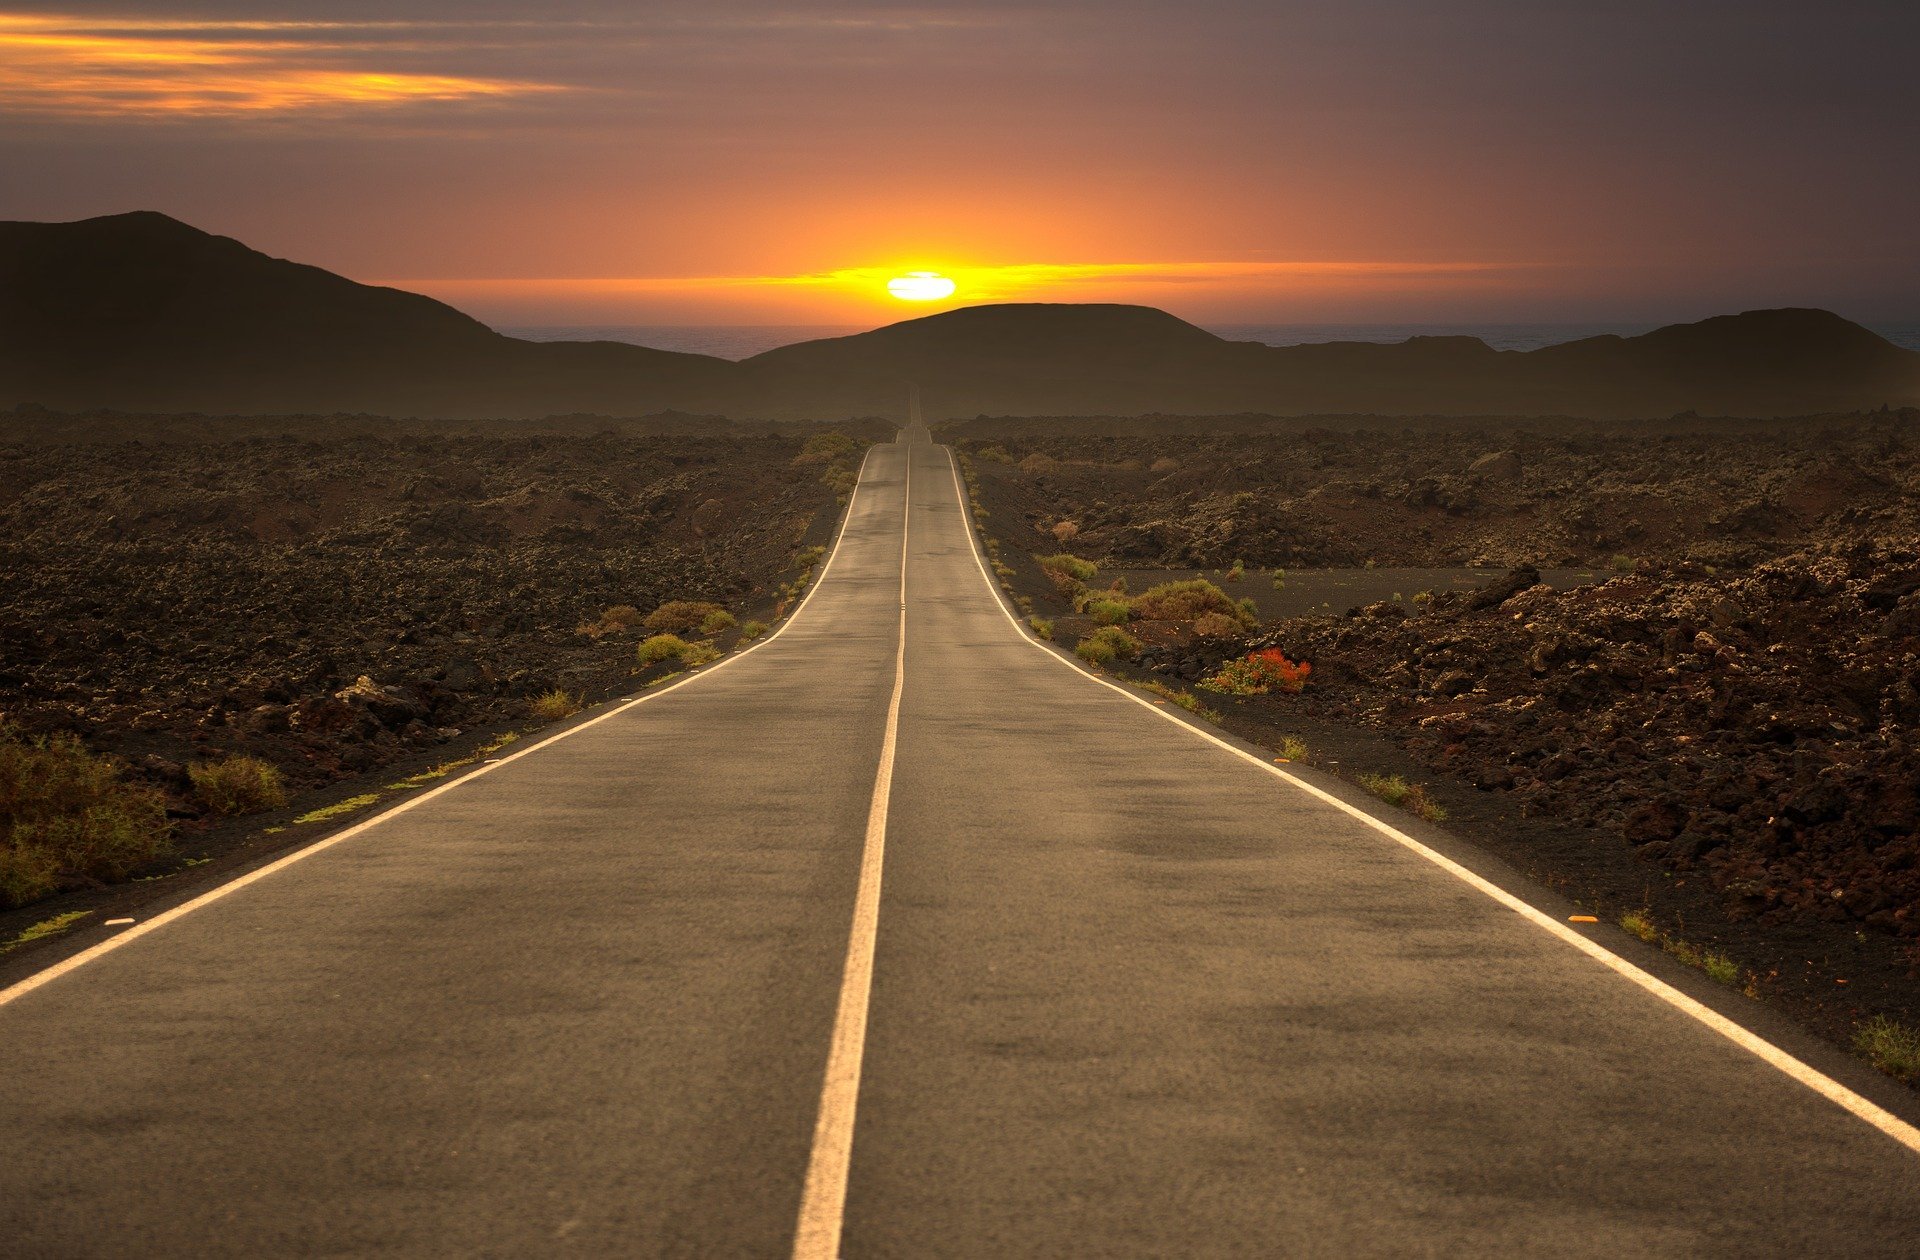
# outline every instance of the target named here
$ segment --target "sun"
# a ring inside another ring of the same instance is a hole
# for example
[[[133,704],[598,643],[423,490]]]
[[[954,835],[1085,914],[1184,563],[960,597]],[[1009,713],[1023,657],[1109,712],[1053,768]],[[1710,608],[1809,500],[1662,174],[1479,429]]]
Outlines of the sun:
[[[887,283],[888,292],[895,298],[910,301],[933,301],[951,296],[957,288],[954,280],[933,271],[914,271],[890,279]]]

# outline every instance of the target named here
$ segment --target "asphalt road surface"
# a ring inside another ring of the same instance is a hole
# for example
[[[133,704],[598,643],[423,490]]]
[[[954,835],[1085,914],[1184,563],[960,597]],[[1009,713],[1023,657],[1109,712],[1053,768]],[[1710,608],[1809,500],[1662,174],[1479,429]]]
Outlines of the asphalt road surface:
[[[0,995],[0,1253],[9,1256],[319,1256],[1114,1257],[1552,1254],[1913,1256],[1920,1253],[1920,1136],[1861,1096],[1894,1097],[1845,1062],[1812,1071],[1609,954],[1619,933],[1526,909],[1335,799],[1082,674],[1023,636],[990,587],[973,548],[949,454],[918,427],[870,454],[841,539],[814,594],[776,637],[683,683],[592,715],[559,736],[166,917],[94,934],[94,949]]]

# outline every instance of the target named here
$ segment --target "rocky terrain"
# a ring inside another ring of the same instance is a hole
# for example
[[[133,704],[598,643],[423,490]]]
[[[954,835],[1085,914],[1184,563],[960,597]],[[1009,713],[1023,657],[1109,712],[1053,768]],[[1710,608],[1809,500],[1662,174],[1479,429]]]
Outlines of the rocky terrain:
[[[1312,704],[1320,711],[1394,733],[1427,765],[1516,798],[1524,812],[1603,829],[1659,865],[1706,875],[1732,915],[1777,922],[1810,917],[1891,933],[1920,943],[1920,538],[1820,550],[1769,561],[1737,576],[1666,565],[1577,590],[1554,592],[1525,569],[1479,593],[1444,593],[1417,604],[1379,602],[1346,615],[1285,621],[1251,640],[1315,663]]]
[[[1722,568],[1746,566],[1828,539],[1866,539],[1920,531],[1920,409],[1863,415],[1760,422],[1693,419],[1610,425],[1564,420],[1397,420],[1376,418],[1082,421],[985,420],[944,427],[971,455],[989,497],[1026,522],[1029,537],[1069,531],[1076,552],[1122,567],[1215,568],[1240,560],[1251,566],[1588,566],[1674,559]]]
[[[829,539],[858,442],[837,459],[804,454],[812,427],[728,427],[722,422],[580,422],[457,431],[357,417],[284,421],[190,420],[171,426],[131,417],[56,417],[33,413],[0,428],[0,717],[25,735],[75,732],[95,751],[118,755],[137,777],[172,792],[175,815],[193,818],[186,764],[241,752],[270,762],[297,792],[449,742],[474,728],[526,720],[532,699],[553,689],[590,698],[636,684],[635,627],[600,623],[607,608],[628,605],[640,615],[671,599],[711,600],[740,616],[772,618],[806,548]]]
[[[1094,600],[1118,570],[1136,593],[1159,564],[1168,578],[1213,576],[1230,596],[1269,584],[1272,566],[1503,563],[1471,590],[1454,585],[1304,616],[1286,615],[1237,637],[1149,620],[1122,621],[1139,650],[1109,667],[1210,710],[1231,729],[1277,748],[1292,735],[1322,767],[1367,780],[1367,771],[1404,776],[1481,847],[1691,959],[1714,958],[1724,981],[1783,1001],[1843,1043],[1869,1015],[1920,1021],[1920,486],[1915,412],[1738,427],[1689,420],[1617,434],[1564,423],[1271,428],[1243,419],[1151,437],[1134,420],[1045,432],[1032,421],[983,421],[962,427],[970,482],[1007,586],[1068,647],[1095,629],[1033,557],[1062,551],[1102,566],[1076,602]],[[1237,696],[1203,688],[1227,663],[1273,647],[1312,670],[1300,692]],[[1536,564],[1593,564],[1587,581],[1545,583]]]

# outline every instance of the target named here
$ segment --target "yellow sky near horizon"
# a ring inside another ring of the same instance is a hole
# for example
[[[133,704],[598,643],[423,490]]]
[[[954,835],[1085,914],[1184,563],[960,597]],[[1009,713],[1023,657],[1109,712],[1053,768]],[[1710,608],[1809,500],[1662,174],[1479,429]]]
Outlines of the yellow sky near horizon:
[[[857,266],[807,274],[692,277],[458,278],[383,278],[373,282],[432,296],[492,323],[643,323],[665,303],[689,317],[709,314],[740,323],[743,313],[776,322],[900,318],[974,304],[1019,301],[1172,304],[1259,294],[1300,298],[1384,288],[1400,291],[1494,284],[1523,269],[1507,264],[1337,261],[1241,262],[950,264],[912,258],[895,264]],[[890,279],[927,270],[954,280],[954,294],[934,301],[898,299],[887,292]]]

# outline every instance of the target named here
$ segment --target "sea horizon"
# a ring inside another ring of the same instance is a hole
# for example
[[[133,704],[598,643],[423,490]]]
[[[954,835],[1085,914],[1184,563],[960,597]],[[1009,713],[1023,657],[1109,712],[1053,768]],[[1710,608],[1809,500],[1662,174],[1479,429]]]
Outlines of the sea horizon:
[[[1202,323],[1197,326],[1228,340],[1257,342],[1276,347],[1344,341],[1395,344],[1417,336],[1475,336],[1497,350],[1529,350],[1602,335],[1636,336],[1674,321],[1639,322],[1441,323]],[[879,325],[793,324],[626,324],[618,325],[497,325],[496,332],[530,341],[616,341],[656,349],[738,360],[799,342],[857,334]],[[1920,351],[1920,321],[1862,325],[1902,348]]]

